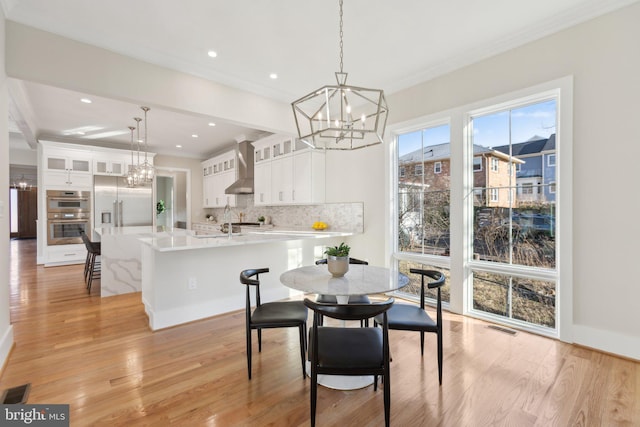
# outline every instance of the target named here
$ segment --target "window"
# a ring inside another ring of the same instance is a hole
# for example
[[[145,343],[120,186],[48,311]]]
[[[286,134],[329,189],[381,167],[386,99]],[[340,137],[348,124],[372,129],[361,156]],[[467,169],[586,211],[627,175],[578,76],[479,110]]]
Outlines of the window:
[[[485,101],[448,109],[425,118],[422,126],[417,118],[391,127],[396,137],[392,145],[391,170],[395,171],[413,156],[412,162],[435,162],[435,152],[447,169],[447,176],[432,174],[428,168],[421,177],[393,177],[391,200],[393,224],[391,259],[402,272],[413,266],[433,267],[459,279],[451,281],[450,305],[464,314],[562,339],[570,338],[573,307],[571,296],[573,274],[570,269],[557,269],[561,259],[571,262],[572,252],[571,245],[564,245],[562,251],[557,250],[556,239],[569,238],[571,218],[555,215],[571,207],[572,193],[571,170],[562,170],[562,159],[572,159],[571,127],[560,125],[559,117],[571,117],[572,78],[564,78]],[[450,122],[449,137],[436,142],[426,136],[436,122]],[[535,135],[549,139],[555,132],[555,151],[535,151],[551,145],[530,138]],[[535,143],[518,152],[526,152],[525,158],[511,157],[516,144]],[[444,184],[448,202],[438,205],[436,195]],[[412,137],[420,142],[416,145],[409,144]],[[556,159],[549,160],[549,154],[558,155]],[[449,218],[449,209],[457,214]],[[556,193],[556,184],[563,187]],[[450,228],[461,232],[449,233]]]
[[[397,234],[395,238],[395,254],[400,270],[410,276],[409,268],[422,265],[446,265],[447,261],[442,261],[443,257],[448,259],[450,246],[450,193],[448,180],[435,182],[431,174],[424,175],[424,162],[430,160],[436,151],[442,158],[450,155],[450,138],[449,125],[437,125],[397,135],[397,162],[400,171],[404,167],[413,167],[414,172],[412,176],[397,176],[395,216],[397,215]],[[409,298],[417,298],[419,294],[419,286],[409,286],[401,291]],[[434,171],[442,169],[442,162],[434,162]],[[449,301],[448,287],[443,296],[443,300]],[[411,163],[413,166],[402,166]]]
[[[536,101],[514,102],[486,108],[475,114],[471,113],[472,141],[474,151],[481,149],[502,152],[506,157],[491,157],[491,175],[474,180],[474,188],[489,191],[489,204],[484,204],[482,200],[475,204],[473,211],[472,250],[473,258],[468,260],[472,277],[470,290],[471,298],[470,311],[489,318],[500,317],[515,321],[520,321],[544,328],[555,328],[556,262],[555,204],[547,198],[539,197],[540,182],[525,173],[519,179],[514,171],[518,166],[518,159],[508,157],[514,144],[527,144],[532,136],[547,132],[546,137],[551,137],[555,131],[556,103],[555,98]],[[545,154],[535,151],[537,145],[532,144],[528,149],[527,163],[534,166],[536,156],[541,164]],[[498,168],[499,162],[516,165],[516,168]],[[513,198],[513,192],[519,188],[522,198]],[[556,172],[554,168],[545,171],[545,177]],[[539,175],[543,170],[525,169]],[[548,165],[552,163],[551,155],[547,155]]]
[[[435,162],[434,165],[434,173],[437,174],[441,173],[442,167],[442,163],[440,162]]]
[[[494,172],[498,172],[499,170],[499,159],[494,157],[492,157],[491,160],[491,171]]]
[[[556,155],[554,154],[549,154],[547,157],[547,165],[550,167],[554,167],[556,164]]]
[[[482,168],[482,158],[480,157],[474,157],[473,162],[473,168],[474,172],[480,171],[484,170]]]
[[[400,167],[399,170],[399,176],[401,177],[405,177],[405,167]]]

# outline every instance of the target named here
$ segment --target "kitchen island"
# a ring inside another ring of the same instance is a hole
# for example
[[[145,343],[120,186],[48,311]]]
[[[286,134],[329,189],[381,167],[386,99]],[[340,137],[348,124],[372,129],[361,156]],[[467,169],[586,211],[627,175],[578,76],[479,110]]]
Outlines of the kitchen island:
[[[247,229],[230,237],[221,233],[206,235],[197,235],[192,231],[179,229],[155,230],[150,227],[125,227],[118,231],[102,233],[103,255],[106,259],[117,254],[110,254],[109,249],[125,252],[129,247],[131,254],[139,249],[140,285],[142,299],[152,331],[244,308],[245,304],[245,287],[239,283],[239,273],[245,269],[269,267],[271,272],[261,276],[261,295],[264,302],[287,298],[296,293],[282,285],[279,280],[280,274],[293,268],[313,264],[316,259],[321,258],[326,246],[336,245],[355,233],[347,231],[316,231],[277,228],[265,229]],[[105,281],[105,289],[114,289],[113,285]],[[103,275],[104,280],[111,276],[106,271]],[[134,266],[136,261],[130,260],[127,265]],[[105,245],[105,238],[114,242]],[[128,274],[128,278],[134,278],[136,274]]]

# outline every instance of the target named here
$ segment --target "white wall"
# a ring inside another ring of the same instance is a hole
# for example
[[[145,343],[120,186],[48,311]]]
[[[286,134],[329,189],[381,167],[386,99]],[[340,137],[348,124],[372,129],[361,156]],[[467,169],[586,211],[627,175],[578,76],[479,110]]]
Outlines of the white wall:
[[[4,242],[0,246],[0,366],[4,366],[7,360],[13,345],[13,329],[10,323],[9,278],[9,239],[10,233],[9,204],[9,145],[8,122],[8,99],[5,69],[5,24],[3,12],[0,8],[0,172],[0,205],[0,242]]]
[[[397,123],[467,104],[570,75],[574,75],[573,126],[573,242],[560,242],[572,246],[574,256],[573,283],[573,336],[576,343],[640,359],[640,289],[636,266],[639,254],[640,228],[635,200],[638,164],[640,157],[640,128],[637,124],[640,116],[640,59],[637,43],[640,38],[640,4],[636,4],[462,69],[388,97],[391,123]],[[384,223],[370,224],[368,240],[383,242],[385,234]],[[381,159],[370,159],[353,173],[370,179],[370,163],[379,164]]]

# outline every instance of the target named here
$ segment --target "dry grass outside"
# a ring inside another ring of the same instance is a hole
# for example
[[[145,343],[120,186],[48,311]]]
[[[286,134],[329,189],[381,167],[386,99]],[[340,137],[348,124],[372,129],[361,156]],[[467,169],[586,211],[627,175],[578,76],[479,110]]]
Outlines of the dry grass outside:
[[[555,284],[550,282],[506,276],[489,273],[475,272],[474,276],[473,291],[473,308],[481,311],[519,320],[533,324],[551,328],[555,328]],[[420,299],[421,276],[410,273],[411,268],[431,269],[443,272],[445,276],[445,285],[441,288],[442,300],[446,302],[450,301],[450,270],[438,267],[406,261],[400,261],[398,270],[410,278],[410,284],[398,291],[412,298]],[[426,289],[425,293],[426,297],[435,300],[437,296],[437,290]],[[512,301],[511,316],[509,316],[509,304],[508,289],[510,285],[512,289]],[[508,284],[511,278],[512,284]]]

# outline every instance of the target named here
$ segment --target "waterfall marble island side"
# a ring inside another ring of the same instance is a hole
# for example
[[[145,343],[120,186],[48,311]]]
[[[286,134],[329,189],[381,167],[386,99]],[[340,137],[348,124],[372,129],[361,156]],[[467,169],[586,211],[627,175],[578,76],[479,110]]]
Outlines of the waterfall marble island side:
[[[148,227],[121,227],[117,229],[96,230],[102,240],[102,296],[141,291],[143,302],[152,331],[244,308],[245,300],[245,287],[239,283],[238,275],[243,269],[269,267],[271,272],[261,276],[261,292],[264,302],[287,298],[294,292],[280,283],[279,278],[283,272],[304,265],[311,265],[322,253],[325,246],[338,244],[356,233],[335,231],[316,232],[290,229],[246,230],[230,238],[222,233],[205,236],[196,236],[193,231],[179,229],[159,230]]]

